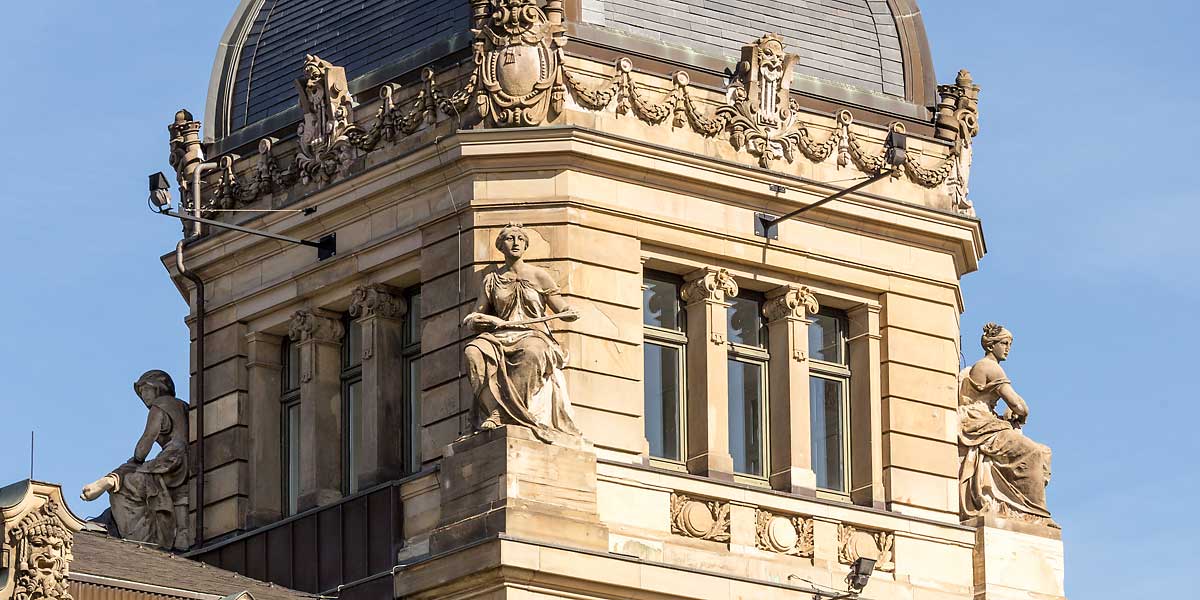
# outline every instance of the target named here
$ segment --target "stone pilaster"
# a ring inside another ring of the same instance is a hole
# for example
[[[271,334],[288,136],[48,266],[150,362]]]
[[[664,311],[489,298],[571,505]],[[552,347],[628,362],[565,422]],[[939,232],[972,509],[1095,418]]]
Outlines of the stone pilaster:
[[[292,341],[298,344],[301,382],[299,493],[298,510],[304,510],[333,502],[342,497],[342,411],[340,375],[341,367],[341,342],[345,329],[336,314],[319,309],[307,309],[296,312],[292,318],[289,334]]]
[[[849,351],[852,374],[850,394],[850,461],[851,469],[850,494],[852,502],[863,506],[884,507],[882,440],[881,359],[880,307],[876,305],[863,305],[849,311]]]
[[[404,393],[406,386],[401,357],[404,318],[409,308],[398,291],[383,285],[369,285],[355,288],[349,311],[357,320],[362,330],[362,454],[359,458],[358,489],[363,489],[378,483],[398,478],[404,473],[404,455],[410,429],[406,423]]]
[[[274,522],[281,518],[282,503],[281,474],[281,414],[282,366],[281,362],[282,337],[260,332],[252,332],[245,336],[247,351],[247,379],[248,395],[247,418],[250,432],[249,489],[249,511],[247,517],[247,527],[252,528]]]
[[[726,336],[728,303],[726,297],[738,295],[738,285],[725,269],[706,268],[690,274],[680,294],[686,305],[688,342],[687,355],[687,468],[690,473],[732,480],[733,466],[728,439],[728,353]]]
[[[815,495],[816,479],[811,460],[811,427],[808,349],[808,328],[811,322],[807,317],[820,309],[817,300],[807,287],[788,287],[777,288],[769,294],[763,312],[768,321],[770,354],[773,359],[769,370],[770,482],[772,488],[798,494]]]

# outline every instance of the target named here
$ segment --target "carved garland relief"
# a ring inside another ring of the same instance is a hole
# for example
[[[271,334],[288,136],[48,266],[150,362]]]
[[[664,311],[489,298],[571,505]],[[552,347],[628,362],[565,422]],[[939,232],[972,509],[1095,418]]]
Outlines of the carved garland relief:
[[[273,139],[259,146],[259,162],[249,183],[239,184],[230,168],[222,174],[217,202],[227,207],[285,189],[297,183],[324,182],[347,174],[352,161],[379,146],[436,121],[439,113],[462,123],[466,115],[481,120],[486,127],[534,126],[553,121],[561,114],[567,92],[583,108],[601,112],[614,103],[617,116],[632,113],[647,124],[658,125],[670,119],[673,128],[687,127],[708,138],[728,131],[730,145],[755,157],[764,168],[781,159],[792,164],[800,153],[816,164],[836,155],[838,168],[853,165],[868,175],[886,170],[885,148],[871,149],[849,128],[855,119],[847,109],[836,112],[834,130],[819,140],[812,135],[812,126],[800,120],[800,107],[790,96],[792,66],[798,57],[787,52],[781,35],[768,34],[745,46],[726,90],[725,103],[708,116],[697,106],[686,71],[671,76],[671,90],[655,101],[633,78],[630,58],[617,59],[612,77],[591,86],[564,64],[565,35],[562,0],[550,0],[540,7],[537,0],[471,0],[474,41],[474,68],[460,89],[448,95],[438,89],[432,69],[424,69],[421,88],[406,111],[395,105],[398,86],[387,84],[380,91],[380,107],[369,131],[354,122],[354,101],[348,93],[345,70],[315,56],[307,56],[297,83],[304,115],[299,131],[299,149],[293,167],[282,171],[272,154]],[[966,198],[971,158],[970,141],[978,132],[978,87],[964,70],[953,85],[939,86],[940,100],[935,122],[937,138],[954,143],[949,155],[932,167],[924,167],[911,152],[901,170],[909,179],[927,188],[947,185],[960,213],[973,212]],[[183,183],[189,145],[188,134],[200,124],[186,120],[172,125],[172,160]],[[903,131],[903,125],[895,122],[890,129]],[[474,104],[477,114],[463,115]]]
[[[672,533],[688,537],[719,542],[728,542],[730,538],[729,504],[710,500],[696,498],[673,492],[671,499],[671,527]]]

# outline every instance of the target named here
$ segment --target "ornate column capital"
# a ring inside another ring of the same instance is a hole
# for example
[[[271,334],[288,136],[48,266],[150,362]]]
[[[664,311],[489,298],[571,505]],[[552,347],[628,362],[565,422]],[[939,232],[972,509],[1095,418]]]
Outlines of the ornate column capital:
[[[393,319],[401,319],[407,314],[408,308],[407,304],[400,293],[391,287],[380,284],[371,284],[356,287],[353,292],[349,312],[352,317],[359,318],[379,317]]]
[[[685,284],[681,290],[681,296],[685,303],[689,304],[702,301],[724,302],[727,297],[736,296],[739,291],[738,285],[727,269],[721,268],[706,267],[689,275]]]
[[[313,341],[324,342],[337,342],[341,340],[345,332],[342,323],[335,313],[319,309],[303,309],[293,314],[289,329],[289,336],[292,341],[301,342]]]
[[[770,321],[775,321],[786,318],[804,319],[809,315],[817,313],[820,308],[816,297],[808,287],[804,286],[795,287],[789,286],[778,289],[768,295],[768,299],[763,308],[763,316]]]

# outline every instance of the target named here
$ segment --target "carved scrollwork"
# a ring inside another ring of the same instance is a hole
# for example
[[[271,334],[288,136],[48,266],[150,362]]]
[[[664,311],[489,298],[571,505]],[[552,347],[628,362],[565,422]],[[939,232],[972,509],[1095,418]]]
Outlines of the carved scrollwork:
[[[730,538],[729,504],[710,500],[698,499],[674,492],[671,497],[671,527],[672,533],[688,537],[719,542],[728,542]]]
[[[401,295],[390,287],[377,284],[356,287],[353,292],[349,309],[349,314],[353,317],[357,318],[378,317],[392,319],[398,319],[404,317],[408,310],[407,304]]]
[[[882,571],[895,571],[895,566],[893,549],[894,541],[894,534],[887,532],[861,530],[851,525],[839,524],[838,529],[838,538],[839,542],[838,557],[840,563],[849,565],[861,557],[876,559],[875,569]]]
[[[783,318],[798,318],[802,319],[809,315],[817,313],[820,309],[817,298],[807,286],[790,287],[783,293],[777,296],[769,297],[763,308],[763,316],[770,321],[774,321]]]
[[[814,552],[814,532],[812,519],[798,516],[782,515],[759,509],[756,514],[756,546],[760,549],[787,555],[812,558]]]
[[[710,267],[696,273],[681,289],[681,297],[687,304],[699,301],[707,301],[724,302],[726,297],[736,296],[739,291],[738,285],[727,269]]]

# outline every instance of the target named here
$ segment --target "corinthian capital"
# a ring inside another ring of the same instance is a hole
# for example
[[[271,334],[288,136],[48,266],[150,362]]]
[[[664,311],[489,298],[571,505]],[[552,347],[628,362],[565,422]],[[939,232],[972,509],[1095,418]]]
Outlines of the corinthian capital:
[[[681,298],[687,303],[702,301],[710,301],[723,302],[726,297],[737,296],[739,289],[737,283],[726,269],[708,267],[693,274],[681,290]]]
[[[387,286],[379,284],[372,284],[355,288],[349,309],[350,315],[356,318],[379,317],[393,319],[399,319],[406,315],[408,307],[399,292]]]
[[[344,328],[340,320],[335,313],[319,309],[304,309],[293,314],[289,330],[289,336],[292,341],[301,342],[311,341],[334,342],[340,341],[344,334]]]
[[[763,316],[772,321],[784,318],[804,318],[819,311],[819,304],[815,296],[807,286],[781,288],[781,294],[769,296],[763,308]]]

